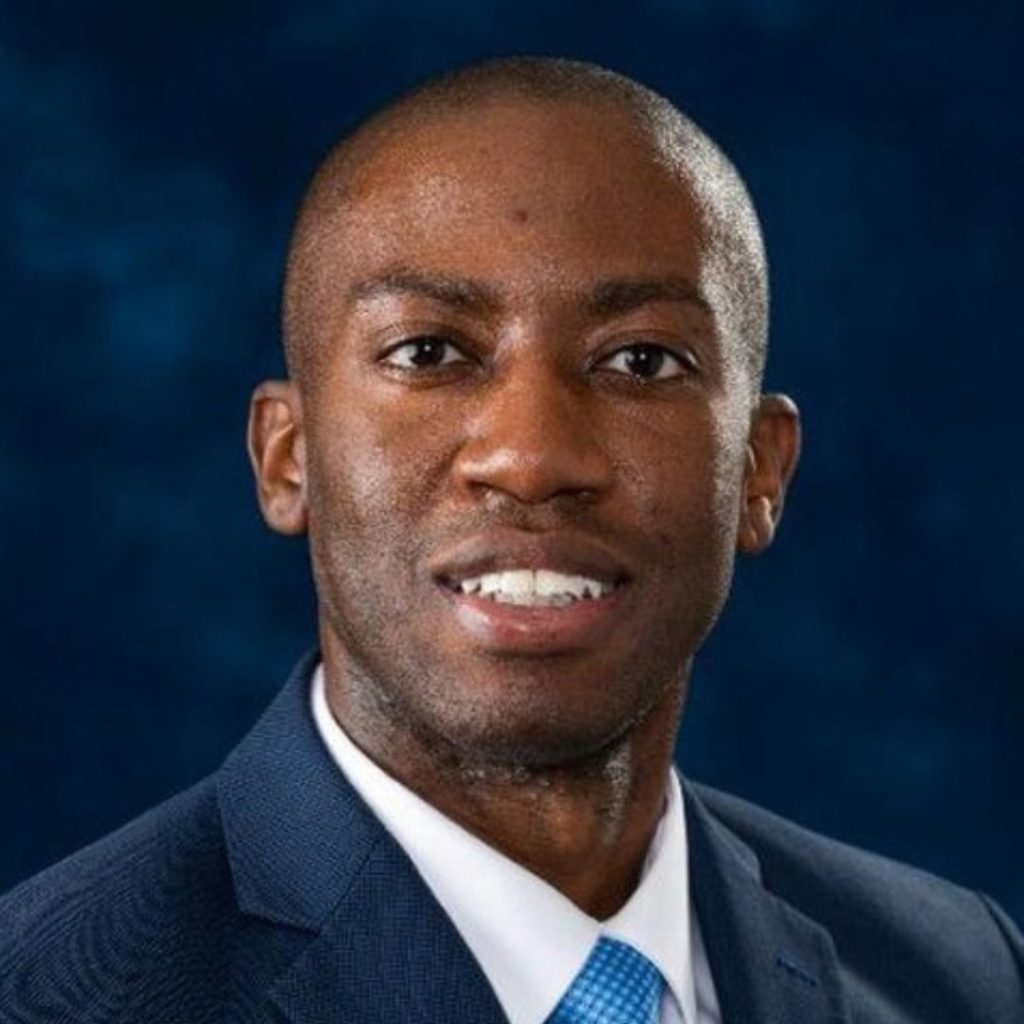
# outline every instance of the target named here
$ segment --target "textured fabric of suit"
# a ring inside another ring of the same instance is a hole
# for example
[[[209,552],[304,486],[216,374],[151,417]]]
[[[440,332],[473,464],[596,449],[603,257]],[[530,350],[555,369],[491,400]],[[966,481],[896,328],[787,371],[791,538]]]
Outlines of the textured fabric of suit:
[[[316,651],[300,663],[277,700],[217,773],[127,826],[23,884],[0,900],[0,1024],[181,1024],[287,1022],[294,1024],[501,1024],[503,1013],[473,957],[404,854],[335,768],[319,740],[309,713],[307,689]],[[925,874],[825,839],[735,798],[699,786],[685,786],[691,858],[691,883],[725,1024],[1024,1024],[1024,943],[1013,923],[990,901]]]

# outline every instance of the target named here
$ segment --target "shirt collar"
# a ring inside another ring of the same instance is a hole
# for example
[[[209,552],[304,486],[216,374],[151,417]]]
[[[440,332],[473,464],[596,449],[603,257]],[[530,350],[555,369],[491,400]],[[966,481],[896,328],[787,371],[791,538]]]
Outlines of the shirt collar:
[[[682,791],[674,771],[670,774],[665,809],[649,851],[638,888],[619,912],[603,923],[589,916],[552,886],[455,823],[380,768],[350,740],[331,714],[326,699],[322,664],[313,674],[311,699],[314,721],[329,753],[359,794],[405,851],[479,962],[511,1024],[543,1024],[584,964],[599,936],[608,935],[630,943],[659,967],[688,1024],[697,1020],[691,952],[687,841]]]
[[[625,905],[601,926],[601,933],[625,941],[643,953],[658,967],[689,1024],[696,1022],[696,1004],[691,937],[692,910],[689,897],[688,849],[682,789],[674,769],[670,773],[664,811],[647,856],[639,885]]]

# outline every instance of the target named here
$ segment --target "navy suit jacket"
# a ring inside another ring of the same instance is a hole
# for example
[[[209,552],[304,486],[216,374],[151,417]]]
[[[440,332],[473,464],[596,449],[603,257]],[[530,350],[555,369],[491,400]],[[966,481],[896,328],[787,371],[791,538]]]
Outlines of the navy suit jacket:
[[[203,1024],[207,1022],[290,1022],[294,1024],[498,1024],[506,1018],[474,958],[403,852],[336,769],[317,734],[309,709],[308,684],[316,654],[302,660],[277,700],[216,774],[123,828],[23,884],[0,901],[0,1021],[4,1024]],[[822,838],[742,801],[703,787],[685,784],[692,887],[724,1020],[733,1024],[1024,1024],[1021,935],[989,900],[923,873]]]

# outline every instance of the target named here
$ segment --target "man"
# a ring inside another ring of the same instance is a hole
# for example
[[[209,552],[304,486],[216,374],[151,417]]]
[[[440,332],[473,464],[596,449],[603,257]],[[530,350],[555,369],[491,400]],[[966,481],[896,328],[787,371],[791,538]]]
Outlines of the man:
[[[275,704],[214,777],[14,891],[0,907],[0,1021],[558,1022],[929,1022],[1008,1024],[1024,1020],[1021,935],[992,902],[926,875],[821,838],[731,797],[679,781],[671,759],[694,656],[724,604],[737,551],[754,554],[770,545],[800,448],[797,408],[783,396],[761,394],[767,311],[766,271],[757,221],[739,176],[712,143],[666,101],[631,81],[586,64],[521,59],[468,68],[414,91],[368,121],[328,156],[309,187],[294,231],[285,283],[284,330],[289,380],[263,383],[254,394],[248,439],[264,517],[276,531],[308,535],[319,606],[320,649],[303,659]]]

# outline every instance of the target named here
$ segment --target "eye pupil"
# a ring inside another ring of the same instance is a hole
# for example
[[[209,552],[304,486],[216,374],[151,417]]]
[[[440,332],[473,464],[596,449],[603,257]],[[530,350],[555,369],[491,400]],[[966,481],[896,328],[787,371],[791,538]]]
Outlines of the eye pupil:
[[[628,367],[631,372],[643,377],[651,377],[656,375],[661,369],[664,362],[665,353],[656,347],[647,345],[635,345],[630,348],[626,357]]]
[[[439,365],[443,357],[445,343],[441,338],[427,336],[415,340],[412,344],[412,351],[409,362],[418,367]]]

